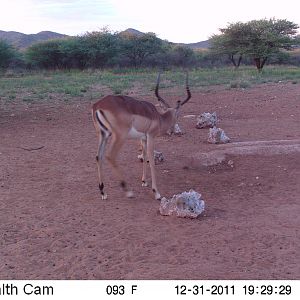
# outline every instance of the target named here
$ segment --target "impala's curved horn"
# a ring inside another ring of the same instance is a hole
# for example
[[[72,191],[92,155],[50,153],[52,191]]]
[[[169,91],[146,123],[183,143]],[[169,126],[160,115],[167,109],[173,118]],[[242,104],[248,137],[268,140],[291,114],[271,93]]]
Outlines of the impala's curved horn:
[[[155,90],[155,94],[158,100],[158,101],[162,102],[162,103],[165,107],[166,108],[170,108],[169,104],[160,96],[158,92],[159,88],[160,78],[160,72],[158,75],[157,82]]]
[[[191,97],[191,93],[189,87],[188,78],[189,80],[188,72],[186,72],[186,87],[187,97],[184,101],[180,102],[182,101],[178,101],[177,108],[178,108],[188,102],[188,101]]]

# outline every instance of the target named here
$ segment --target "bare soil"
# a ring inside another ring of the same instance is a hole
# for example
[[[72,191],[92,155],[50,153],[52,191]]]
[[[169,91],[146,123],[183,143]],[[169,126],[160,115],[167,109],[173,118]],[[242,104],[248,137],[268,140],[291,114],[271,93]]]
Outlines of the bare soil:
[[[141,187],[142,166],[138,159],[138,144],[135,140],[127,143],[119,157],[120,166],[126,170],[127,180],[135,194],[133,199],[126,199],[108,165],[105,165],[106,185],[109,198],[105,201],[101,200],[98,187],[95,159],[97,142],[90,114],[91,103],[77,101],[67,104],[61,102],[1,105],[0,115],[0,279],[300,279],[300,154],[299,150],[300,90],[299,84],[280,83],[262,85],[246,89],[225,89],[220,87],[193,93],[192,99],[183,108],[179,122],[180,126],[186,133],[182,136],[168,136],[156,139],[156,149],[164,153],[165,162],[156,166],[160,192],[167,197],[192,189],[202,194],[206,204],[205,213],[196,219],[190,219],[162,216],[158,213],[159,202],[155,201],[150,188]],[[207,143],[208,129],[195,129],[196,118],[183,116],[216,111],[220,120],[219,125],[233,141],[227,145],[213,145]],[[166,91],[164,97],[169,99]]]

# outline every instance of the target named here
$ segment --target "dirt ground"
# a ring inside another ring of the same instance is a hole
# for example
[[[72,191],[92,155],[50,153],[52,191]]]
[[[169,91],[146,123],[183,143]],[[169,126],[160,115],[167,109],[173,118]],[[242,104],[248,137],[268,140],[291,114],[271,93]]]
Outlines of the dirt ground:
[[[159,215],[159,201],[154,200],[151,189],[141,186],[142,164],[137,160],[138,146],[137,141],[130,141],[123,149],[119,161],[135,194],[133,199],[126,199],[108,165],[105,165],[105,181],[109,198],[105,201],[101,200],[98,186],[95,159],[97,142],[90,114],[91,103],[77,101],[67,105],[60,102],[0,106],[0,279],[300,279],[300,128],[300,84],[279,83],[262,85],[245,89],[212,88],[193,93],[191,101],[184,106],[179,121],[180,127],[187,132],[182,136],[168,136],[156,139],[156,149],[163,152],[166,161],[156,166],[160,192],[167,197],[192,189],[202,194],[206,205],[206,211],[197,219],[187,219]],[[183,117],[189,115],[215,111],[220,119],[218,126],[223,128],[233,143],[226,145],[213,145],[206,142],[208,129],[195,129],[196,117]],[[202,158],[221,153],[222,159],[206,161]],[[166,91],[164,97],[169,99]]]

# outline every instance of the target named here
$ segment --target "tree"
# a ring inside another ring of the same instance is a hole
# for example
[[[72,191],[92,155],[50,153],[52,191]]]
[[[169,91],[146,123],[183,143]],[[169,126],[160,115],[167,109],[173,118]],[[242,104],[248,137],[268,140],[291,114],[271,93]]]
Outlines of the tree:
[[[122,51],[124,55],[128,57],[131,63],[134,67],[138,67],[142,65],[146,58],[153,54],[158,53],[162,51],[163,43],[159,38],[157,38],[155,34],[151,33],[147,33],[140,36],[132,34],[122,35]]]
[[[26,50],[26,56],[27,60],[30,65],[48,69],[63,68],[67,69],[74,68],[78,68],[83,69],[87,67],[98,68],[108,66],[113,64],[118,48],[118,39],[115,34],[112,34],[106,31],[99,32],[86,33],[85,35],[66,39],[53,40],[34,44]]]
[[[231,24],[226,28],[220,29],[221,33],[222,34],[213,36],[211,49],[216,53],[229,55],[231,60],[236,67],[238,67],[243,55],[247,55],[253,59],[258,70],[262,70],[267,60],[271,55],[278,54],[281,49],[291,50],[298,40],[296,37],[297,30],[299,26],[292,22],[280,19],[279,20],[273,19],[263,19],[261,20],[255,20],[245,23],[240,22]],[[238,60],[237,62],[233,56],[238,55]]]
[[[82,49],[87,56],[88,61],[87,64],[89,67],[96,68],[108,66],[114,64],[114,60],[118,52],[119,46],[118,35],[110,33],[107,29],[103,29],[103,30],[99,32],[95,32],[87,33],[82,37],[82,44],[83,49]]]
[[[296,34],[299,27],[298,25],[292,22],[285,20],[279,20],[271,19],[269,20],[264,19],[258,20],[251,21],[247,23],[248,28],[247,37],[247,42],[245,51],[247,55],[253,58],[257,68],[260,72],[262,70],[268,58],[272,55],[277,54],[283,49],[287,50],[291,50],[296,43]]]
[[[71,38],[66,39],[61,43],[60,47],[60,51],[62,55],[62,67],[69,70],[73,68],[79,69],[83,70],[88,64],[88,58],[87,51],[86,47],[84,43],[84,37],[73,37]]]
[[[238,23],[231,24],[226,28],[220,29],[221,34],[217,35],[213,35],[210,39],[210,49],[214,55],[225,55],[229,58],[233,65],[237,68],[239,67],[243,56],[245,52],[244,46],[246,42],[244,33],[246,29],[244,24],[240,22],[236,22]]]
[[[0,40],[0,68],[6,69],[10,64],[16,57],[16,52],[12,46],[5,41],[4,40]]]
[[[61,68],[63,64],[62,62],[63,56],[60,47],[64,40],[48,40],[50,41],[36,43],[27,49],[26,54],[26,59],[29,65],[35,67],[43,68],[48,69],[52,69]]]
[[[190,48],[186,46],[180,45],[176,45],[175,47],[174,45],[169,53],[170,59],[171,64],[177,66],[186,67],[195,64],[196,58],[195,52]]]

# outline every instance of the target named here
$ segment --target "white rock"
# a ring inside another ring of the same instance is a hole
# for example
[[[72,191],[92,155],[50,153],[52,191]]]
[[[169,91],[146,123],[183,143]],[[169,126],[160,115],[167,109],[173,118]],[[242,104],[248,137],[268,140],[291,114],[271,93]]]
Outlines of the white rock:
[[[228,143],[230,142],[230,138],[226,136],[226,135],[223,129],[215,127],[209,129],[208,140],[209,143],[217,144],[221,144]]]
[[[172,128],[166,133],[169,135],[173,135],[171,134],[178,135],[183,135],[184,133],[185,132],[181,130],[178,124],[179,123],[176,123],[173,128]]]
[[[184,193],[174,195],[171,199],[166,199],[164,196],[161,201],[159,210],[161,215],[168,216],[173,215],[179,217],[197,218],[204,210],[205,206],[205,203],[203,199],[201,199],[201,195],[193,190],[188,191],[190,192],[182,192]]]
[[[176,123],[174,127],[174,134],[177,135],[181,135],[185,133],[180,129],[180,128],[178,124]]]
[[[196,128],[200,128],[198,129],[205,128],[211,128],[215,126],[216,126],[217,121],[217,117],[216,112],[212,113],[213,114],[205,112],[204,113],[197,117],[197,121]]]
[[[234,164],[233,160],[228,160],[227,164],[232,168],[234,168]]]

